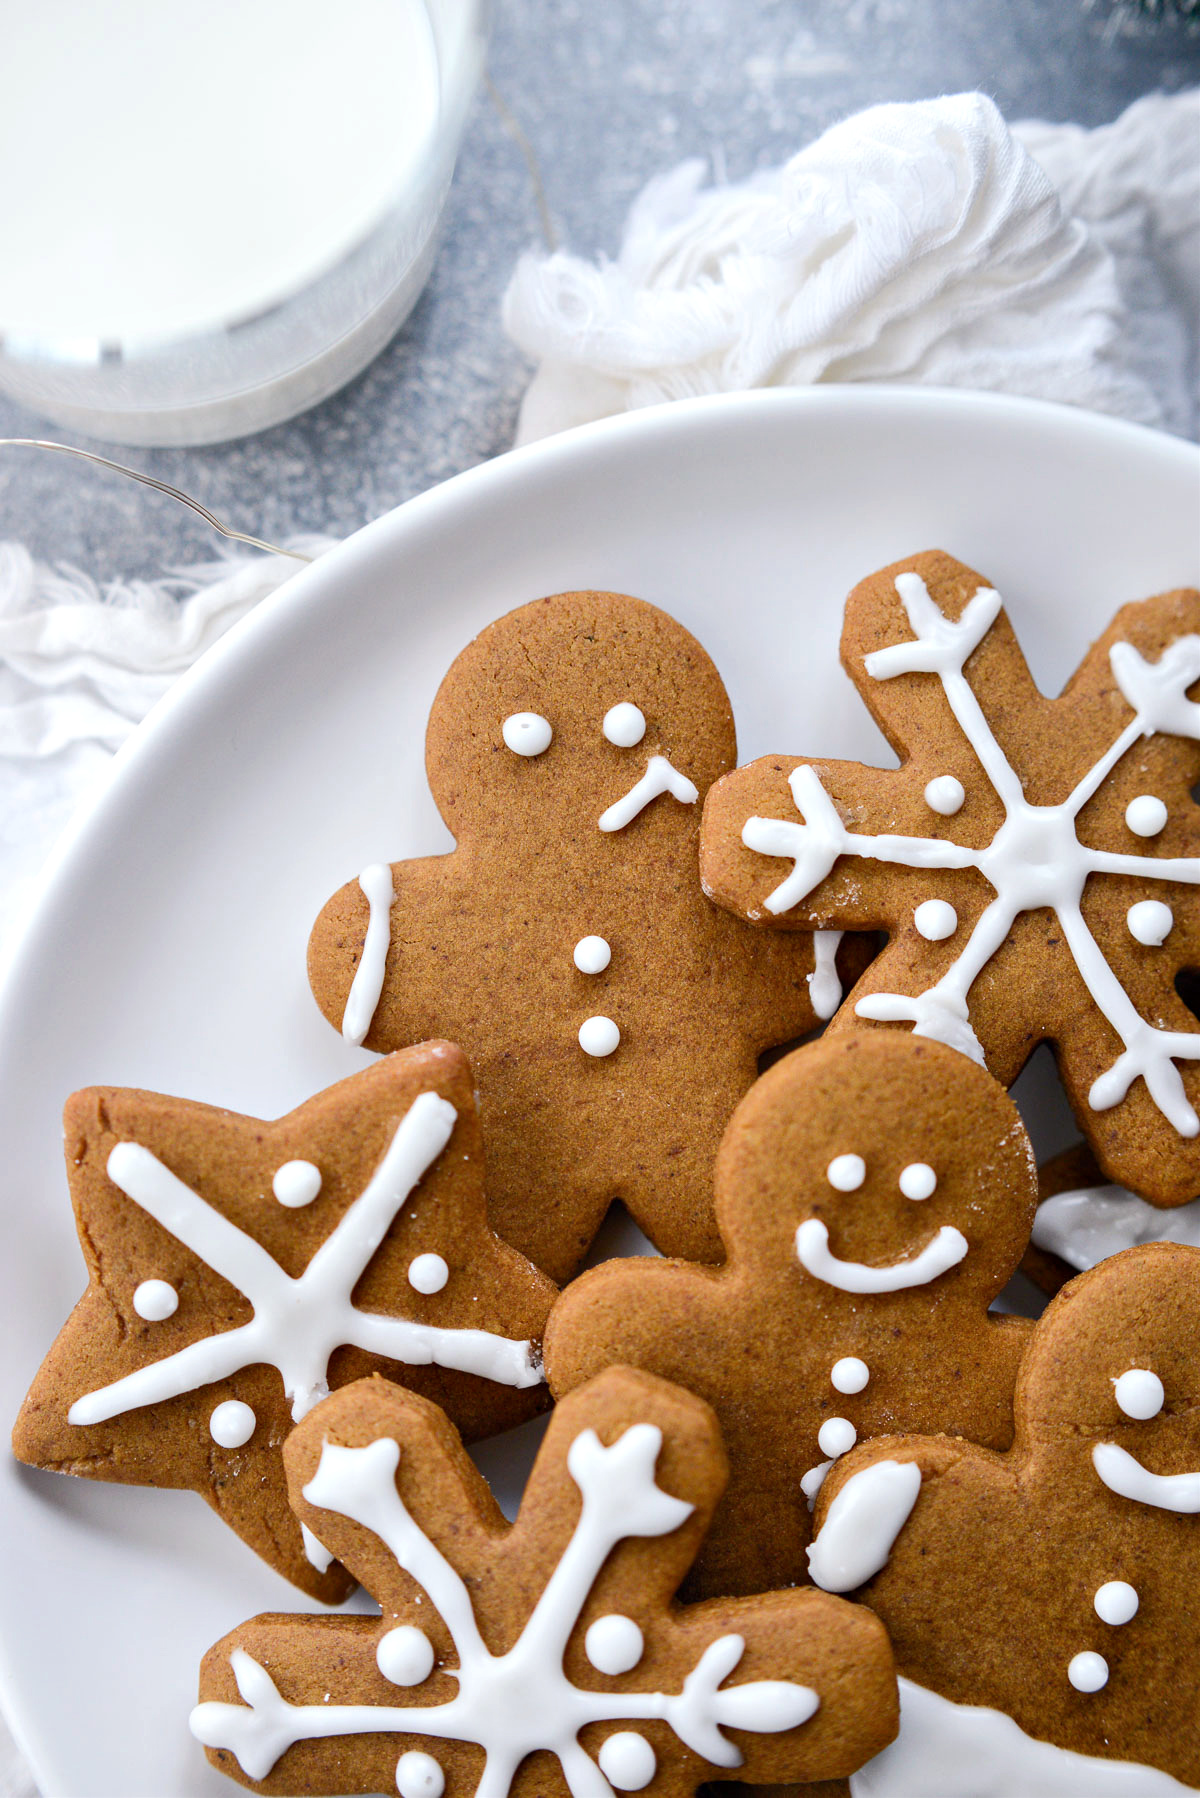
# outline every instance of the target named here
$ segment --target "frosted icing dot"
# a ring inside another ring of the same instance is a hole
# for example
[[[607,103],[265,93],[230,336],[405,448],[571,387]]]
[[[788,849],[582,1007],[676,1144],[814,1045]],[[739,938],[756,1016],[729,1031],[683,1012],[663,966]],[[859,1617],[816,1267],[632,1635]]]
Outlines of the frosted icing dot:
[[[446,1286],[449,1275],[448,1264],[442,1256],[430,1252],[416,1256],[408,1267],[407,1278],[414,1290],[426,1295],[432,1295],[440,1291]]]
[[[588,1629],[585,1639],[585,1651],[589,1661],[598,1671],[610,1675],[617,1675],[631,1670],[641,1659],[644,1647],[643,1632],[634,1620],[622,1614],[612,1613],[597,1619]]]
[[[210,1417],[209,1427],[212,1438],[218,1445],[228,1449],[240,1447],[249,1441],[255,1430],[257,1421],[254,1411],[250,1406],[239,1400],[228,1400],[217,1405]]]
[[[579,1044],[587,1055],[599,1058],[610,1055],[619,1045],[621,1038],[619,1027],[612,1019],[598,1015],[588,1019],[581,1025],[578,1035]]]
[[[1084,1651],[1074,1656],[1068,1667],[1068,1679],[1074,1688],[1083,1693],[1093,1693],[1102,1689],[1108,1681],[1109,1669],[1104,1657],[1093,1651]]]
[[[133,1295],[133,1307],[138,1316],[150,1322],[163,1321],[173,1315],[179,1304],[178,1294],[173,1285],[160,1279],[149,1279],[139,1284]]]
[[[639,1791],[645,1788],[654,1777],[657,1767],[655,1752],[646,1738],[635,1732],[623,1731],[608,1737],[601,1746],[597,1757],[600,1769],[612,1786],[621,1791]]]
[[[282,1164],[275,1172],[272,1183],[272,1190],[279,1203],[289,1208],[300,1208],[312,1202],[321,1190],[322,1176],[318,1167],[306,1160],[294,1160]]]
[[[924,789],[924,799],[931,809],[941,815],[948,816],[956,814],[961,808],[965,800],[965,791],[960,781],[952,776],[939,776],[930,781]]]
[[[503,721],[502,732],[504,742],[511,751],[523,757],[534,757],[540,755],[549,747],[553,734],[549,721],[540,715],[532,712],[520,712],[509,716]]]
[[[620,702],[607,712],[603,721],[603,733],[608,741],[619,747],[626,748],[634,747],[643,739],[646,729],[646,720],[640,709],[631,702]]]
[[[914,912],[914,924],[920,935],[928,941],[941,941],[951,936],[957,928],[958,920],[954,907],[944,900],[931,899],[918,905]]]
[[[376,1648],[376,1659],[380,1672],[394,1685],[409,1687],[422,1683],[432,1671],[435,1657],[433,1647],[425,1632],[411,1624],[393,1628],[381,1637]]]
[[[898,1184],[902,1195],[913,1201],[927,1200],[937,1188],[937,1176],[933,1168],[928,1164],[919,1162],[907,1165],[901,1172]]]
[[[841,1417],[831,1417],[822,1424],[818,1433],[818,1445],[823,1454],[832,1458],[836,1458],[848,1452],[857,1442],[857,1430],[849,1420]]]
[[[838,1392],[845,1394],[855,1394],[865,1389],[870,1377],[868,1365],[859,1357],[845,1357],[837,1361],[831,1370],[831,1383]]]
[[[843,1192],[854,1191],[861,1187],[865,1178],[866,1170],[863,1158],[855,1154],[843,1154],[833,1159],[827,1167],[826,1177],[830,1185],[836,1190]]]
[[[1128,828],[1138,836],[1151,837],[1160,833],[1166,825],[1168,817],[1167,807],[1160,798],[1147,794],[1135,797],[1126,808],[1125,819]]]
[[[445,1780],[441,1766],[432,1756],[420,1751],[408,1751],[400,1757],[396,1770],[396,1785],[399,1798],[441,1798],[445,1790]]]
[[[1127,913],[1127,924],[1131,934],[1138,942],[1146,946],[1160,946],[1172,929],[1174,922],[1173,912],[1169,906],[1158,900],[1146,900],[1134,904]]]
[[[593,975],[601,973],[609,966],[611,959],[611,949],[609,943],[602,936],[588,935],[579,940],[575,946],[573,953],[574,964],[578,970],[586,974]]]
[[[1127,1582],[1118,1580],[1105,1583],[1097,1591],[1094,1598],[1095,1612],[1102,1621],[1112,1626],[1119,1626],[1128,1623],[1138,1611],[1139,1597],[1135,1588]]]
[[[1134,1420],[1143,1421],[1153,1418],[1161,1411],[1165,1396],[1161,1380],[1152,1371],[1141,1369],[1129,1369],[1113,1382],[1116,1402],[1123,1413]]]

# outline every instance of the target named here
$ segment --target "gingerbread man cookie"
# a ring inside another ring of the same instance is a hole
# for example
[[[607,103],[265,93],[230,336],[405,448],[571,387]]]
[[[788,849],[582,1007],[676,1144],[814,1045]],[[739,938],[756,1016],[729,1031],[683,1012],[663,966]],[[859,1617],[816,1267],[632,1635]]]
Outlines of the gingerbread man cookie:
[[[312,932],[308,970],[324,1014],[352,1040],[383,1051],[436,1031],[462,1043],[473,1063],[488,1146],[490,1214],[499,1233],[561,1281],[575,1270],[612,1200],[620,1198],[662,1251],[710,1261],[720,1254],[710,1203],[712,1161],[730,1111],[755,1078],[759,1051],[795,1039],[837,1008],[836,932],[811,945],[747,932],[701,894],[696,849],[703,792],[736,762],[733,718],[719,675],[695,639],[662,612],[636,599],[609,593],[567,593],[526,605],[489,627],[457,658],[435,699],[427,736],[430,788],[458,846],[452,854],[368,869],[329,901]]]
[[[714,1270],[681,1262],[609,1261],[578,1279],[556,1304],[545,1337],[546,1370],[555,1395],[568,1391],[611,1361],[641,1366],[703,1395],[720,1420],[733,1475],[695,1574],[701,1593],[755,1590],[804,1578],[812,1499],[829,1464],[861,1437],[898,1429],[902,1418],[1000,1448],[1011,1441],[1013,1382],[1029,1325],[1020,1319],[990,1316],[987,1308],[1015,1269],[1028,1238],[1036,1197],[1036,1173],[1029,1144],[1011,1099],[984,1071],[942,1045],[889,1033],[829,1036],[784,1058],[762,1077],[734,1113],[717,1159],[716,1212],[729,1260]]]
[[[387,1059],[321,1093],[276,1123],[135,1090],[95,1089],[75,1094],[65,1109],[66,1167],[91,1282],[36,1377],[14,1428],[17,1458],[43,1468],[124,1483],[193,1488],[263,1557],[302,1588],[332,1603],[349,1590],[348,1577],[299,1526],[287,1502],[281,1448],[288,1431],[329,1390],[377,1369],[444,1405],[470,1437],[486,1436],[527,1419],[548,1402],[537,1345],[556,1288],[487,1228],[480,1130],[466,1057],[452,1044],[432,1042]]]
[[[508,1525],[439,1409],[378,1379],[336,1393],[298,1427],[284,1450],[297,1513],[379,1600],[383,1616],[259,1617],[233,1631],[205,1657],[192,1729],[219,1768],[261,1792],[400,1793],[401,1798],[599,1798],[615,1789],[682,1798],[710,1775],[770,1782],[849,1772],[895,1735],[896,1687],[885,1633],[869,1612],[810,1589],[680,1608],[671,1599],[702,1537],[726,1474],[716,1422],[701,1400],[643,1374],[618,1368],[556,1409],[514,1525]]]
[[[1039,1171],[1040,1205],[1034,1222],[1031,1245],[1022,1262],[1022,1270],[1048,1294],[1056,1293],[1068,1279],[1128,1247],[1155,1241],[1170,1241],[1200,1248],[1200,1197],[1168,1211],[1152,1206],[1125,1188],[1105,1182],[1087,1145],[1079,1145],[1052,1158]]]
[[[903,1678],[901,1740],[860,1790],[889,1797],[918,1789],[899,1777],[924,1763],[928,1798],[964,1789],[944,1781],[967,1753],[978,1771],[968,1790],[988,1798],[1023,1792],[1150,1798],[1200,1786],[1200,1252],[1170,1243],[1124,1250],[1065,1286],[1035,1326],[1017,1382],[1015,1444],[1004,1456],[940,1438],[896,1437],[865,1444],[832,1472],[818,1503],[819,1532],[809,1552],[813,1575],[827,1590],[856,1590],[887,1625]]]
[[[839,1028],[876,1020],[954,1045],[1010,1085],[1039,1041],[1051,1039],[1081,1129],[1106,1175],[1165,1207],[1189,1201],[1200,1188],[1200,1026],[1175,987],[1180,971],[1200,965],[1200,818],[1190,792],[1200,773],[1200,605],[1200,593],[1182,590],[1124,607],[1057,700],[1036,689],[995,590],[952,557],[933,551],[893,565],[856,587],[847,604],[841,660],[902,763],[898,770],[767,756],[716,785],[707,802],[701,856],[706,892],[747,919],[788,929],[883,927],[891,938],[839,1014]]]

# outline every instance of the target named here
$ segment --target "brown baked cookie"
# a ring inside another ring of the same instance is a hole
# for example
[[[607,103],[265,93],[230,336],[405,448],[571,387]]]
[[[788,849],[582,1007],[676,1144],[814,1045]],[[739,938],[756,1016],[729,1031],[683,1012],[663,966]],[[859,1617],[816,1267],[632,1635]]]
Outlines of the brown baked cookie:
[[[276,1123],[136,1090],[94,1089],[74,1094],[64,1112],[67,1170],[90,1283],[39,1371],[13,1430],[17,1458],[41,1467],[103,1480],[194,1489],[266,1560],[303,1589],[332,1603],[353,1583],[301,1529],[288,1504],[281,1449],[290,1427],[329,1390],[377,1370],[444,1405],[469,1437],[484,1436],[517,1424],[548,1404],[536,1345],[556,1288],[488,1229],[480,1130],[466,1057],[452,1044],[433,1041],[390,1058],[322,1092]]]
[[[780,1061],[751,1090],[730,1121],[716,1167],[716,1213],[729,1260],[717,1269],[647,1260],[608,1261],[575,1281],[554,1307],[544,1340],[547,1376],[556,1395],[569,1391],[609,1362],[629,1362],[686,1385],[711,1403],[720,1421],[733,1475],[694,1574],[698,1593],[750,1591],[804,1579],[812,1497],[830,1463],[857,1439],[903,1428],[941,1430],[1000,1448],[1012,1440],[1012,1385],[1029,1326],[1024,1320],[989,1315],[988,1307],[1013,1272],[1028,1238],[1037,1192],[1032,1154],[1015,1107],[991,1076],[940,1044],[884,1032],[830,1035]]]
[[[1200,966],[1200,817],[1189,791],[1200,775],[1200,662],[1200,593],[1185,589],[1124,607],[1057,700],[1038,693],[996,593],[979,576],[940,551],[898,562],[863,582],[848,598],[841,661],[902,763],[897,771],[780,756],[763,758],[717,784],[706,803],[701,863],[706,892],[743,917],[787,930],[885,928],[891,941],[854,990],[835,1029],[871,1020],[902,1026],[962,1049],[1009,1086],[1040,1040],[1051,1039],[1079,1126],[1106,1175],[1169,1207],[1200,1192],[1200,1026],[1174,986],[1180,971]]]
[[[748,933],[701,894],[696,850],[703,792],[737,761],[732,713],[719,675],[698,643],[662,611],[622,594],[563,593],[522,607],[486,629],[454,662],[434,702],[426,740],[429,786],[458,845],[454,853],[369,869],[330,900],[312,931],[308,970],[320,1008],[350,1039],[384,1051],[437,1031],[463,1044],[474,1067],[489,1155],[489,1206],[497,1230],[559,1280],[576,1269],[612,1200],[620,1198],[663,1252],[712,1261],[721,1251],[711,1213],[711,1164],[729,1113],[756,1077],[758,1052],[800,1036],[833,1011],[841,998],[833,932],[812,944]]]
[[[895,1437],[863,1445],[830,1475],[818,1504],[819,1533],[810,1551],[813,1575],[828,1589],[857,1590],[889,1629],[903,1678],[901,1739],[884,1760],[939,1770],[922,1788],[933,1798],[962,1788],[945,1783],[947,1764],[971,1756],[982,1798],[1026,1792],[1148,1798],[1200,1783],[1200,1249],[1154,1243],[1122,1252],[1064,1286],[1035,1327],[1017,1382],[1017,1441],[1005,1456],[941,1438]],[[1113,1761],[1162,1770],[1183,1787],[1122,1772]]]
[[[334,1395],[296,1429],[285,1448],[290,1494],[299,1515],[380,1602],[383,1617],[262,1616],[234,1630],[205,1656],[192,1728],[216,1766],[267,1793],[399,1793],[401,1798],[561,1798],[599,1798],[613,1789],[682,1798],[712,1774],[766,1782],[850,1772],[896,1733],[895,1681],[885,1632],[868,1612],[810,1589],[677,1608],[672,1597],[701,1540],[727,1472],[715,1418],[699,1399],[639,1372],[615,1368],[556,1408],[515,1524],[509,1527],[443,1414],[425,1400],[374,1379]]]
[[[1054,1157],[1039,1170],[1040,1207],[1034,1222],[1031,1245],[1022,1261],[1022,1271],[1051,1296],[1077,1273],[1126,1248],[1153,1241],[1170,1241],[1200,1248],[1200,1198],[1171,1210],[1158,1209],[1124,1188],[1105,1181],[1087,1145],[1078,1145]]]

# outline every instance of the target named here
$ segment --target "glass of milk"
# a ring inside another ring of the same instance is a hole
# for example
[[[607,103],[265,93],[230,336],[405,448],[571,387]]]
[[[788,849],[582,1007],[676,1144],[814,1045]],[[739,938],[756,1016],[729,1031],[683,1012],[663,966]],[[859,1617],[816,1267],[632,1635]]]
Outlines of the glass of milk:
[[[85,434],[124,443],[191,444],[227,440],[287,419],[337,390],[368,363],[408,315],[433,265],[438,223],[485,48],[484,0],[78,0],[9,0],[4,9],[5,100],[0,110],[0,387],[41,415]]]

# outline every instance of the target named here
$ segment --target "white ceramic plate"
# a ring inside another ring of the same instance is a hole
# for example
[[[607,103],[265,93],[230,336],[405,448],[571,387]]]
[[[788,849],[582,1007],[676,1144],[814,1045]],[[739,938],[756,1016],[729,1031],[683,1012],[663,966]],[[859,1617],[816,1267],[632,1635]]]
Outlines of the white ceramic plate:
[[[839,388],[694,401],[592,426],[476,469],[373,524],[266,602],[178,684],[118,760],[110,787],[60,855],[0,1006],[4,1360],[2,1416],[12,1418],[40,1359],[84,1284],[61,1163],[60,1106],[71,1089],[94,1082],[138,1085],[273,1116],[371,1059],[347,1048],[315,1011],[303,974],[307,930],[326,896],[364,865],[450,846],[424,784],[423,728],[435,687],[458,649],[491,618],[545,592],[590,586],[630,591],[664,607],[695,632],[715,658],[733,698],[743,760],[773,749],[891,760],[836,660],[843,597],[863,574],[914,551],[939,545],[986,572],[1004,595],[1040,685],[1056,691],[1119,603],[1199,578],[1196,451],[1188,444],[1076,411],[998,398],[936,392]],[[0,1474],[0,1519],[7,1551],[0,1583],[0,1678],[46,1798],[179,1798],[230,1791],[186,1731],[200,1657],[211,1642],[257,1610],[304,1608],[298,1594],[256,1560],[195,1496],[65,1480],[6,1464]],[[1044,1150],[1070,1135],[1052,1092],[1027,1077],[1022,1090]]]

